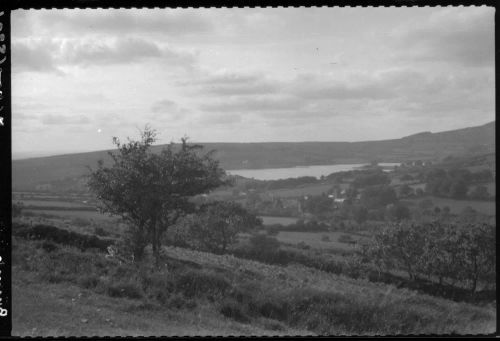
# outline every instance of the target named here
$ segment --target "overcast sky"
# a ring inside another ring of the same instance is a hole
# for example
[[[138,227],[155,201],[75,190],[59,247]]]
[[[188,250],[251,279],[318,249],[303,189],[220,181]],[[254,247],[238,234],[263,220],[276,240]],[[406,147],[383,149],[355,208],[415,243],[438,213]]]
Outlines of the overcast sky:
[[[423,131],[441,131],[483,124],[494,120],[494,9],[486,7],[428,8],[405,8],[170,9],[142,10],[20,10],[12,12],[13,122],[13,153],[53,153],[107,149],[112,147],[111,137],[137,137],[139,129],[148,123],[159,132],[160,142],[167,143],[186,135],[197,142],[312,141],[353,141],[397,138]]]

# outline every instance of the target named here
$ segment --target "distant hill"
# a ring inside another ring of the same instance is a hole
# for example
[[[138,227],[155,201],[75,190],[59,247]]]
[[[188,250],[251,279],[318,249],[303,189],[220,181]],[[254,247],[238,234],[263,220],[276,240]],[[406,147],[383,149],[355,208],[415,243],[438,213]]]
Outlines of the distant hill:
[[[420,159],[425,160],[438,160],[451,155],[471,156],[495,152],[495,121],[484,125],[436,133],[425,132],[397,139],[377,141],[351,142],[283,142],[261,143],[202,143],[207,150],[216,149],[215,157],[219,159],[223,168],[228,169],[247,169],[289,167],[311,165],[321,165],[345,163],[362,163],[374,160],[381,162],[397,162]],[[45,184],[58,183],[64,187],[64,183],[81,182],[76,179],[88,173],[88,166],[95,168],[98,160],[102,159],[106,163],[110,161],[107,151],[92,152],[71,154],[16,160],[12,161],[13,179],[13,190],[33,190]],[[153,146],[153,151],[160,151],[164,145]]]

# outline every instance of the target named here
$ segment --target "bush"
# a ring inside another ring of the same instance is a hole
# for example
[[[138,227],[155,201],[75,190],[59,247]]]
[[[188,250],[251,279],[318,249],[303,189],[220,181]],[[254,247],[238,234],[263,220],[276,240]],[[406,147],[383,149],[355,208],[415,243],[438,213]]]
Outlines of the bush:
[[[310,246],[303,241],[302,241],[298,243],[297,246],[298,248],[306,250],[310,249]]]
[[[102,236],[105,237],[110,235],[110,233],[105,230],[101,227],[95,227],[94,230],[94,234],[98,236]]]
[[[175,285],[176,291],[182,292],[187,297],[203,297],[214,298],[227,292],[231,286],[224,276],[211,272],[196,270],[188,270],[179,275],[175,280]]]
[[[39,254],[36,260],[32,258],[32,263],[41,278],[53,282],[67,281],[77,283],[81,276],[86,276],[90,274],[101,275],[105,274],[110,264],[107,260],[97,254],[87,253],[82,253],[74,249],[66,247],[61,249],[56,250],[48,254]]]
[[[250,237],[249,241],[252,251],[262,254],[271,254],[277,252],[280,246],[279,242],[276,238],[267,236],[263,234],[255,234]]]
[[[141,276],[142,283],[142,287],[143,291],[147,296],[148,298],[153,299],[162,304],[167,304],[173,293],[175,289],[175,285],[172,279],[166,275],[162,273],[155,272]]]
[[[21,237],[29,239],[36,239],[38,240],[43,239],[52,241],[56,243],[77,247],[83,250],[94,248],[102,251],[106,251],[108,246],[112,245],[115,241],[108,239],[102,239],[92,236],[78,233],[55,227],[56,226],[38,224],[32,227],[25,226],[14,230],[14,234]]]
[[[91,225],[91,222],[88,220],[84,218],[78,217],[76,217],[71,220],[71,222],[72,224],[77,226],[79,227],[83,227]]]
[[[231,299],[224,299],[220,305],[219,310],[221,314],[236,321],[245,323],[250,321],[249,317],[247,316],[239,303]]]
[[[90,275],[85,275],[79,278],[78,280],[78,284],[84,288],[87,289],[93,289],[97,287],[100,283],[99,277],[94,274],[88,274]]]
[[[338,238],[338,242],[350,244],[354,244],[356,242],[352,237],[352,236],[347,234],[343,234]]]
[[[109,296],[114,297],[123,297],[135,299],[142,298],[143,294],[141,289],[137,282],[131,280],[127,281],[109,284],[107,285],[106,292]]]
[[[331,241],[329,236],[327,235],[322,235],[321,240],[321,241],[325,242],[329,242]]]

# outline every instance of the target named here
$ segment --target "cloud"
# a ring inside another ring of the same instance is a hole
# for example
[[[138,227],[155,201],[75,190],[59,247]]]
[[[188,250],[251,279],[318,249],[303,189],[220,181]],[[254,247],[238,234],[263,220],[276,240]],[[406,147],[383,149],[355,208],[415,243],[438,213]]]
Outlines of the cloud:
[[[87,67],[93,65],[113,65],[137,63],[152,60],[172,66],[191,68],[197,59],[195,54],[165,46],[160,46],[154,42],[139,38],[125,37],[109,40],[97,41],[93,39],[80,39],[76,40],[62,39],[21,40],[13,43],[13,68],[19,72],[26,71],[53,72],[62,73],[60,66],[76,66]]]
[[[186,86],[186,85],[194,87],[196,91],[202,94],[222,96],[234,96],[257,95],[276,93],[279,88],[278,82],[269,80],[260,75],[252,74],[254,75],[234,73],[224,73],[222,74],[215,74],[203,77],[202,79],[186,82],[181,82],[178,84]]]
[[[46,30],[50,32],[66,32],[74,35],[89,34],[96,32],[114,35],[132,33],[137,34],[144,33],[148,34],[153,33],[164,35],[184,35],[197,34],[205,32],[209,32],[213,30],[213,22],[210,21],[198,11],[184,9],[180,10],[115,9],[93,10],[49,11],[44,11],[38,14],[36,18],[38,26],[41,30]]]
[[[399,58],[420,61],[433,62],[440,61],[449,63],[451,62],[470,67],[479,66],[494,66],[495,56],[494,19],[494,9],[485,7],[477,8],[446,8],[434,13],[425,21],[419,25],[405,28],[392,34],[395,39],[395,46],[402,50],[398,53]]]
[[[296,97],[290,96],[264,96],[246,97],[242,97],[234,98],[229,101],[225,100],[201,105],[200,108],[202,111],[215,112],[251,112],[274,111],[287,111],[297,109],[303,106],[302,101]]]
[[[139,62],[148,59],[154,59],[159,60],[173,64],[191,64],[195,57],[191,54],[174,50],[168,47],[161,47],[156,43],[146,40],[138,38],[120,38],[110,42],[98,42],[91,40],[75,41],[77,42],[70,41],[64,42],[62,46],[61,62],[72,65],[81,65],[85,66],[99,64],[123,64]]]
[[[91,122],[89,118],[83,115],[75,116],[70,116],[51,114],[47,114],[49,115],[44,115],[40,117],[41,124],[42,123],[46,125],[77,125],[88,124]]]
[[[164,99],[156,102],[151,106],[151,110],[152,114],[148,115],[149,118],[160,121],[179,121],[185,118],[191,113],[188,109],[180,107],[176,102],[168,99]]]
[[[197,123],[204,125],[229,125],[237,123],[241,123],[243,120],[241,115],[237,113],[218,113],[206,112],[198,116]]]
[[[59,73],[61,72],[56,66],[51,50],[56,47],[49,41],[32,41],[31,43],[25,42],[19,42],[13,41],[12,46],[12,66],[14,72],[26,72],[30,71],[39,72],[54,72]]]

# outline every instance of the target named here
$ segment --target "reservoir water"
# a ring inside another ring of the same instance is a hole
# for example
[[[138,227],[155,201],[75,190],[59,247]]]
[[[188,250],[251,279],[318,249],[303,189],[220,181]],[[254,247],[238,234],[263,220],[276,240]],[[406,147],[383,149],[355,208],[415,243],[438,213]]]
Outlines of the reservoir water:
[[[249,169],[229,170],[227,172],[232,175],[237,175],[249,178],[253,178],[259,180],[273,180],[291,178],[295,178],[305,176],[312,176],[318,178],[322,176],[326,176],[332,173],[360,169],[369,164],[335,164],[333,165],[319,165],[298,167],[282,168]],[[395,166],[399,166],[401,163],[379,163],[378,165],[384,168],[384,170],[391,170]]]

